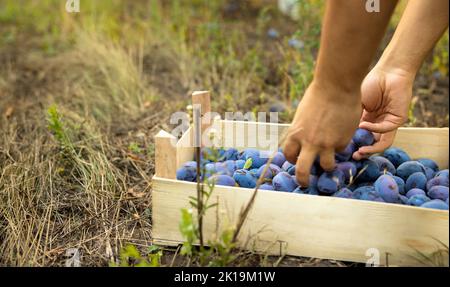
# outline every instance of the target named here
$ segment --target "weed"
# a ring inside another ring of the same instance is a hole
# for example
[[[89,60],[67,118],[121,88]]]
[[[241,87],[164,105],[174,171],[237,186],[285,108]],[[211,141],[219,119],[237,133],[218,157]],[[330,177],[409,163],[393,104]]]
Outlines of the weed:
[[[152,245],[148,248],[148,252],[147,256],[143,256],[134,245],[130,244],[125,245],[120,251],[120,256],[119,263],[114,262],[110,262],[109,265],[111,267],[159,267],[161,264],[161,258],[163,254],[161,249],[158,246]]]

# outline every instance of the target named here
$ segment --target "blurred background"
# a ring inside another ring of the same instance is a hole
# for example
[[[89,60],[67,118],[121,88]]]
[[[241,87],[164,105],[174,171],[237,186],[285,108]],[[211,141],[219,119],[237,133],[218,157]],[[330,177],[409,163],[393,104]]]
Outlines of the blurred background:
[[[217,112],[234,111],[251,112],[278,111],[282,122],[289,123],[306,87],[311,80],[320,37],[321,17],[324,11],[324,0],[289,1],[285,0],[192,0],[80,1],[80,13],[67,13],[65,0],[0,0],[0,265],[62,265],[66,248],[79,248],[85,256],[83,265],[104,265],[116,256],[124,241],[147,247],[151,242],[151,180],[154,152],[152,136],[162,128],[172,130],[167,121],[173,112],[183,110],[190,104],[190,91],[207,89],[212,91],[212,109]],[[416,81],[407,126],[448,126],[448,30],[424,63]],[[393,33],[407,1],[400,1],[378,55],[382,52]]]

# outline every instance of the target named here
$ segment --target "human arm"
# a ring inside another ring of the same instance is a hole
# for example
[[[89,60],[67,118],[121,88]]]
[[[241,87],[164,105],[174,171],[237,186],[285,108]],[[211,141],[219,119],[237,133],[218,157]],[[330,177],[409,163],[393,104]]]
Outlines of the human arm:
[[[321,43],[313,81],[307,89],[298,107],[291,126],[288,131],[283,151],[288,161],[296,164],[296,176],[299,183],[303,186],[308,186],[309,173],[316,156],[320,156],[320,164],[326,170],[332,170],[335,165],[334,152],[343,150],[350,140],[358,124],[361,114],[361,84],[383,35],[397,1],[384,1],[380,13],[367,13],[364,1],[356,0],[334,0],[327,2],[325,16],[322,28]]]
[[[410,0],[406,8],[392,39],[377,64],[367,76],[362,85],[362,101],[364,110],[359,127],[367,129],[375,133],[378,140],[371,146],[361,147],[352,157],[359,160],[369,154],[380,152],[389,147],[393,142],[397,128],[404,124],[407,120],[408,109],[411,99],[414,80],[425,58],[448,27],[449,7],[449,0],[436,0],[430,1]]]

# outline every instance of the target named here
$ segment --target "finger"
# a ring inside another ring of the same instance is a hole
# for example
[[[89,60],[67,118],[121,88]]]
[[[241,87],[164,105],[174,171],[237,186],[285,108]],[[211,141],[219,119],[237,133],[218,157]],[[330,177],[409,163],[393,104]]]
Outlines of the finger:
[[[368,111],[364,109],[362,113],[362,115],[360,121],[361,122],[366,122],[364,121],[370,122],[374,122],[376,119],[376,115],[374,113],[368,112]]]
[[[334,169],[335,167],[335,154],[333,149],[326,149],[320,153],[320,164],[322,168],[326,171],[330,171]]]
[[[296,164],[296,178],[300,185],[300,186],[305,187],[309,186],[309,178],[311,167],[315,159],[317,154],[317,150],[314,148],[308,145],[304,146],[302,146],[302,148]]]
[[[364,121],[359,124],[360,129],[361,128],[366,129],[372,132],[379,133],[385,133],[390,132],[398,128],[398,125],[394,123],[388,121],[384,121],[380,123],[375,123]]]
[[[301,148],[299,142],[290,140],[291,139],[287,139],[284,144],[283,148],[282,148],[284,156],[285,156],[286,160],[292,164],[296,164],[298,155],[299,155],[300,149]]]
[[[359,151],[355,151],[352,156],[353,159],[359,161],[363,159],[367,158],[371,155],[369,154],[362,153],[358,150]]]

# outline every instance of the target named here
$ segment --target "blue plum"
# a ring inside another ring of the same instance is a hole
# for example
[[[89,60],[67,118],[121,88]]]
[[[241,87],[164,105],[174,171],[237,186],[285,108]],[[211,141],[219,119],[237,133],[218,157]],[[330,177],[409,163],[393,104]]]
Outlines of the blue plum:
[[[353,153],[358,149],[354,143],[355,142],[351,141],[342,152],[339,152],[335,154],[335,158],[338,162],[342,162],[349,161],[352,157]]]
[[[415,188],[414,188],[410,190],[406,193],[406,197],[410,198],[411,197],[415,195],[420,195],[418,194],[425,195],[426,195],[425,191],[421,189]]]
[[[407,203],[409,199],[409,198],[401,194],[399,195],[400,203],[404,204],[408,204]]]
[[[236,182],[231,176],[223,174],[217,174],[212,176],[207,180],[211,183],[213,183],[216,185],[233,186],[237,186]]]
[[[406,193],[405,186],[405,181],[401,178],[397,176],[393,175],[395,176],[392,176],[396,182],[398,187],[399,191],[400,194],[404,194]]]
[[[224,160],[236,160],[238,159],[239,151],[237,149],[233,148],[228,148],[230,149],[225,150],[223,157]]]
[[[293,191],[293,193],[302,194],[306,194],[307,192],[305,191],[307,190],[299,186],[297,186]]]
[[[359,199],[362,200],[370,201],[385,202],[384,200],[376,190],[369,190],[369,191],[362,193]]]
[[[237,160],[244,160],[245,162],[245,150],[244,150],[240,152],[239,152],[237,156]]]
[[[435,177],[429,180],[426,185],[427,190],[429,190],[434,186],[449,186],[449,180],[447,177],[441,176],[437,176],[439,177]]]
[[[309,179],[309,187],[313,187],[316,188],[318,183],[318,177],[314,175],[310,174]]]
[[[236,168],[235,163],[234,161],[230,160],[231,161],[220,162],[216,162],[214,165],[216,174],[224,174],[229,175],[231,176],[234,172]]]
[[[235,163],[236,170],[241,169],[243,169],[245,164],[245,160],[236,160]]]
[[[287,172],[291,175],[295,175],[295,165],[294,165],[287,161],[286,160],[282,166],[282,169]]]
[[[249,171],[252,175],[258,179],[259,178],[258,174],[259,168],[252,168],[254,169],[250,169]]]
[[[362,186],[357,188],[353,191],[352,198],[355,199],[360,199],[363,194],[371,191],[375,191],[375,190],[374,186]]]
[[[383,152],[383,156],[389,160],[396,168],[402,164],[403,163],[409,161],[411,161],[411,159],[407,153],[403,150],[399,148],[394,147],[390,147]]]
[[[197,176],[197,171],[196,167],[197,163],[194,161],[190,161],[185,163],[176,171],[176,176],[177,180],[190,181],[192,182],[196,180]]]
[[[264,190],[274,190],[273,185],[269,183],[265,183],[261,185],[260,185],[259,189]]]
[[[275,190],[280,191],[292,192],[298,186],[295,181],[289,173],[285,172],[280,172],[273,178],[272,183],[274,187]]]
[[[374,142],[374,137],[372,133],[372,132],[369,131],[364,129],[358,128],[355,132],[353,136],[353,141],[356,146],[359,147],[372,145]]]
[[[341,188],[340,190],[333,194],[333,197],[346,198],[352,198],[353,193],[350,189],[346,188]]]
[[[421,194],[417,194],[410,197],[407,202],[408,205],[419,206],[423,205],[426,202],[430,201],[430,198],[425,195]]]
[[[426,167],[430,168],[434,171],[436,172],[439,171],[439,167],[438,165],[434,160],[426,158],[421,158],[416,160]]]
[[[317,176],[320,176],[323,172],[323,170],[321,166],[320,167],[320,163],[317,159],[312,165],[311,167],[310,174]]]
[[[427,178],[425,174],[421,172],[416,172],[412,174],[411,174],[406,181],[405,186],[405,190],[408,191],[414,188],[416,188],[424,190],[426,189],[427,182]]]
[[[390,174],[394,174],[396,173],[396,169],[394,165],[386,158],[381,156],[372,156],[369,158],[376,162],[379,168],[380,172],[384,174],[386,171],[392,173]]]
[[[421,207],[435,209],[443,210],[447,210],[449,209],[448,204],[447,204],[443,201],[438,199],[434,199],[429,201],[421,205]]]
[[[209,177],[216,173],[215,163],[206,163],[204,166],[205,177]]]
[[[268,179],[272,179],[274,176],[280,172],[281,172],[281,168],[277,165],[273,164],[270,164],[264,176],[264,178]],[[260,177],[267,165],[268,164],[263,164],[258,170],[257,176]]]
[[[397,171],[396,175],[400,177],[404,180],[406,181],[410,175],[416,172],[421,172],[425,174],[425,167],[420,163],[416,161],[408,161],[401,164],[401,165],[397,167]]]
[[[305,193],[309,194],[310,195],[319,195],[319,192],[317,187],[308,187],[307,189],[306,187]]]
[[[433,178],[435,176],[436,172],[432,169],[426,166],[425,167],[425,173],[427,180],[429,180]]]
[[[324,172],[319,178],[317,184],[318,191],[322,194],[326,195],[330,195],[336,192],[341,188],[344,183],[345,176],[343,172],[339,170],[335,170],[330,172]]]
[[[362,167],[363,161],[359,161],[359,160],[357,161],[352,159],[352,160],[349,161],[352,162],[356,167],[358,172],[359,171],[360,171]]]
[[[445,201],[449,196],[449,187],[443,186],[434,186],[429,190],[428,191],[428,196],[433,199],[439,199]]]
[[[252,168],[258,168],[262,166],[263,164],[267,163],[268,159],[269,159],[270,155],[268,152],[264,151],[260,151],[256,149],[255,149],[250,148],[245,150],[245,160],[248,160],[250,157],[252,160]]]
[[[372,182],[376,180],[381,174],[379,170],[378,164],[374,161],[370,159],[367,159],[362,161],[362,166],[359,174],[357,177],[357,181],[360,182]]]
[[[254,188],[256,185],[257,179],[255,175],[251,172],[249,170],[241,169],[240,170],[236,170],[233,175],[233,178],[237,183],[240,187],[250,188]]]
[[[436,177],[442,176],[447,178],[448,180],[449,176],[449,169],[443,169],[445,170],[441,170],[436,173],[435,176]]]
[[[375,181],[374,185],[375,189],[383,200],[386,202],[393,203],[398,202],[399,198],[399,195],[398,186],[394,178],[388,175],[382,175]]]
[[[345,181],[346,182],[348,183],[349,182],[351,178],[355,178],[357,171],[355,164],[347,161],[348,162],[341,162],[336,164],[336,169],[342,171],[344,175]]]
[[[286,161],[286,159],[283,153],[278,151],[279,152],[275,153],[274,158],[273,156],[272,164],[274,164],[280,167],[284,166],[283,165]]]

